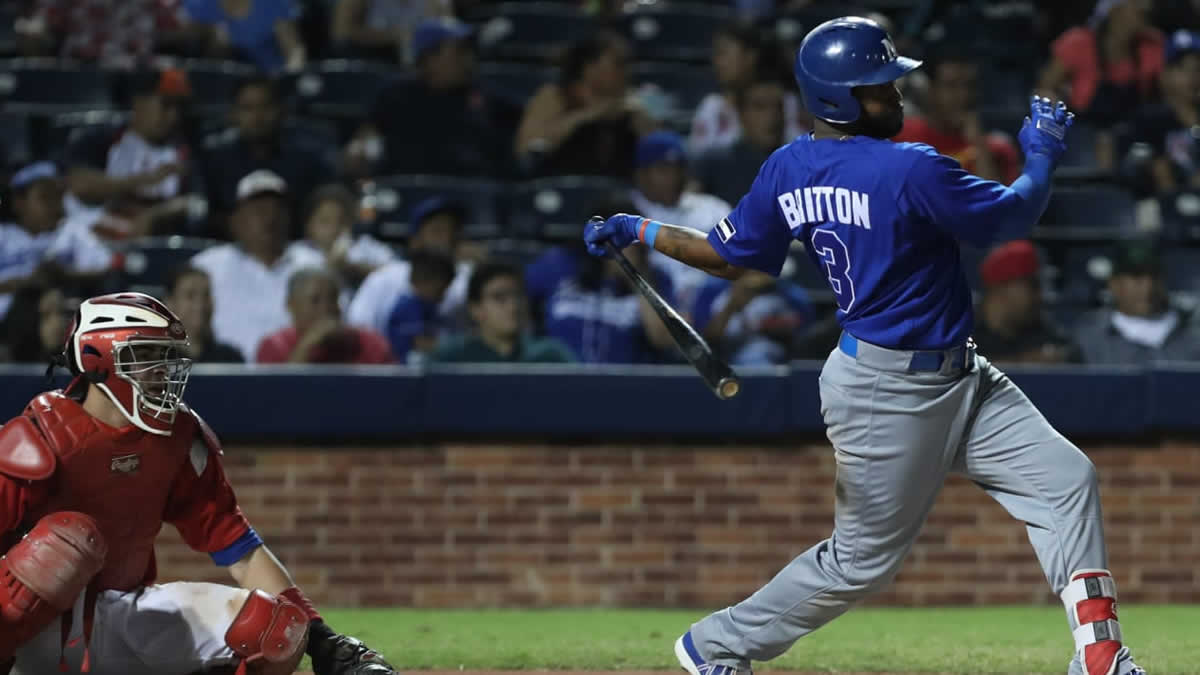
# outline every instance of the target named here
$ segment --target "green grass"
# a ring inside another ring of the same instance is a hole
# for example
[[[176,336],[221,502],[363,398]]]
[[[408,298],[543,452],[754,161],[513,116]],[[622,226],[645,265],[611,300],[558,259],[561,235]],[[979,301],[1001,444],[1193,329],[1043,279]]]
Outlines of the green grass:
[[[328,620],[337,630],[358,636],[387,655],[392,664],[405,670],[434,669],[676,669],[671,644],[703,612],[619,610],[475,611],[345,610],[325,612]],[[1054,607],[1007,607],[999,608],[909,609],[857,609],[798,642],[787,654],[767,664],[755,664],[756,670],[869,671],[984,673],[1064,673],[1073,648],[1062,609]],[[1200,673],[1200,606],[1121,606],[1121,617],[1125,638],[1138,661],[1152,675]]]

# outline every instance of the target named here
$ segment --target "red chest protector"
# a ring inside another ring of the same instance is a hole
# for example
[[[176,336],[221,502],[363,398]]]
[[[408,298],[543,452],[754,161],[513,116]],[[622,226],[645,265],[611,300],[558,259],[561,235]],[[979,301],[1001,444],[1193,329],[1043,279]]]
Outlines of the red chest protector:
[[[94,579],[94,589],[128,591],[152,581],[156,575],[154,541],[162,526],[170,492],[175,478],[188,461],[196,432],[195,418],[190,414],[178,416],[171,436],[152,435],[132,426],[114,430],[88,414],[80,404],[57,391],[38,395],[23,413],[34,420],[48,440],[58,458],[58,465],[51,482],[48,498],[26,514],[27,522],[36,522],[46,514],[62,511],[76,511],[89,515],[95,520],[108,544],[108,553],[104,567]]]

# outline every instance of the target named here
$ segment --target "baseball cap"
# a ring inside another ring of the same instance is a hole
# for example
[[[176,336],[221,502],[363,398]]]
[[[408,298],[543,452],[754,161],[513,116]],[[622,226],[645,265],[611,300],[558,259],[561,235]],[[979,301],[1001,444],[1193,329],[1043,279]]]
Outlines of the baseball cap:
[[[428,19],[420,22],[414,30],[412,46],[414,59],[419,60],[423,55],[439,46],[447,40],[463,39],[474,34],[474,27],[450,17],[436,19]]]
[[[1016,240],[1000,245],[987,254],[980,266],[980,278],[985,287],[992,287],[1012,281],[1037,277],[1039,266],[1037,251],[1031,241],[1025,240]]]
[[[425,199],[416,204],[410,213],[410,222],[415,229],[419,229],[428,219],[439,213],[448,212],[455,216],[460,223],[466,216],[466,209],[462,204],[450,198],[442,196],[433,196]]]
[[[1165,59],[1168,64],[1174,63],[1188,53],[1200,52],[1200,33],[1186,30],[1178,30],[1171,34],[1170,38],[1167,42],[1165,48]]]
[[[667,131],[656,131],[643,137],[638,141],[635,152],[635,167],[640,169],[661,162],[672,162],[683,163],[686,158],[683,139],[678,133]]]
[[[28,165],[17,171],[10,179],[9,187],[13,190],[21,190],[40,180],[57,178],[59,173],[56,165],[49,161],[40,161]]]
[[[1146,275],[1157,276],[1162,274],[1165,270],[1160,248],[1153,242],[1138,240],[1119,244],[1112,260],[1112,275]]]
[[[174,68],[159,70],[144,70],[132,74],[129,81],[129,92],[131,99],[156,94],[176,98],[185,98],[191,96],[192,91],[186,71]]]
[[[240,201],[265,193],[272,193],[282,196],[287,193],[287,185],[285,180],[271,170],[261,169],[252,172],[243,177],[237,184],[236,197]]]

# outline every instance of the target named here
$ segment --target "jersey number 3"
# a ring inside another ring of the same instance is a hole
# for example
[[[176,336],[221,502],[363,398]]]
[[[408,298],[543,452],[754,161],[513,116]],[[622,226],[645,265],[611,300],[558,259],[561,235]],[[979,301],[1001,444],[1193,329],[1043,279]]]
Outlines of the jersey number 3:
[[[830,286],[836,297],[839,308],[844,312],[850,311],[855,299],[854,285],[849,273],[851,267],[848,248],[834,231],[823,229],[813,229],[811,237],[814,252],[822,259]]]

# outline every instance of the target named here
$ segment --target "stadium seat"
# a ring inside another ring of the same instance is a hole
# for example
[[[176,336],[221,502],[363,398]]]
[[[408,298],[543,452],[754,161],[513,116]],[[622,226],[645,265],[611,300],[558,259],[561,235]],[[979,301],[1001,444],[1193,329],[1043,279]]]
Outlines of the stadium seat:
[[[687,66],[670,63],[643,62],[635,64],[631,70],[631,76],[635,86],[652,85],[663,91],[669,98],[673,112],[678,115],[685,116],[689,122],[692,114],[705,95],[718,90],[718,86],[709,67]]]
[[[503,3],[494,7],[484,19],[479,27],[477,38],[480,51],[484,57],[493,60],[546,61],[567,43],[586,37],[594,32],[599,27],[594,18],[579,11],[576,7],[553,3],[532,1]]]
[[[1192,190],[1184,190],[1176,193],[1158,197],[1159,209],[1164,228],[1164,235],[1170,239],[1195,242],[1200,240],[1200,192]]]
[[[193,92],[192,106],[201,111],[224,111],[234,104],[234,95],[237,85],[242,79],[252,76],[255,72],[252,67],[235,62],[204,60],[187,61],[183,66],[187,73]]]
[[[0,150],[3,154],[2,158],[5,168],[14,168],[27,164],[33,159],[31,122],[28,116],[17,112],[0,112]]]
[[[1052,194],[1048,207],[1040,222],[1049,227],[1084,227],[1117,231],[1132,232],[1134,227],[1134,201],[1132,196],[1118,185],[1097,185],[1085,187],[1058,187]]]
[[[365,188],[374,198],[376,214],[376,235],[391,242],[411,236],[413,225],[409,219],[412,208],[424,199],[440,196],[452,199],[464,205],[467,215],[464,235],[473,238],[496,236],[502,229],[503,218],[501,195],[505,189],[504,184],[484,179],[469,179],[430,175],[399,175],[379,178],[370,186]]]
[[[40,145],[42,151],[51,156],[56,156],[69,145],[86,134],[100,128],[111,128],[115,129],[124,123],[128,116],[125,112],[110,110],[90,110],[55,114],[49,121]]]
[[[848,15],[865,15],[869,10],[861,6],[854,8],[838,4],[817,3],[800,8],[794,9],[784,9],[774,16],[770,27],[776,37],[781,43],[797,45],[810,30],[826,21]]]
[[[558,71],[554,68],[538,68],[523,64],[489,62],[480,64],[477,70],[475,81],[477,85],[487,93],[505,100],[512,104],[522,107],[544,83],[557,81]]]
[[[562,176],[529,181],[518,185],[510,191],[509,220],[514,235],[559,240],[579,237],[583,226],[598,209],[615,199],[628,199],[629,184],[615,179],[589,176]]]
[[[50,59],[14,59],[0,62],[0,99],[4,104],[6,110],[47,114],[72,110],[113,108],[114,104],[113,91],[113,73],[88,66],[63,64],[59,61]]]
[[[295,96],[301,110],[317,116],[345,118],[363,118],[368,114],[380,93],[390,85],[397,82],[415,82],[410,75],[401,75],[393,68],[382,67],[378,64],[350,61],[325,61],[296,76],[293,84]]]
[[[1111,274],[1112,264],[1113,245],[1096,245],[1074,246],[1066,250],[1061,273],[1061,288],[1059,298],[1062,303],[1073,305],[1094,306],[1100,302],[1106,292],[1107,281]]]
[[[147,238],[123,241],[114,246],[114,250],[123,254],[124,262],[121,275],[122,284],[128,288],[145,292],[163,292],[173,270],[188,261],[192,256],[210,246],[221,243],[215,240],[177,236]]]
[[[729,8],[699,4],[667,4],[638,5],[636,10],[622,16],[620,22],[623,31],[631,40],[637,60],[670,60],[707,62],[710,57],[713,37],[720,26],[736,21],[737,15]]]
[[[1167,275],[1167,284],[1169,289],[1174,292],[1179,291],[1195,294],[1200,293],[1200,249],[1188,247],[1171,247],[1165,249],[1163,254]]]

